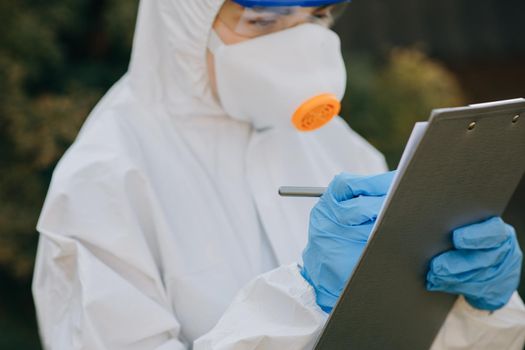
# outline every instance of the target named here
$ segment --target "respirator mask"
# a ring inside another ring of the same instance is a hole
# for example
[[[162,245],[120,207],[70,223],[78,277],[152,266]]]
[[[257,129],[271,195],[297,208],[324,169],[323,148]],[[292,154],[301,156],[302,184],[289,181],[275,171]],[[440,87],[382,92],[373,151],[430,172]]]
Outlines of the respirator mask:
[[[313,131],[323,126],[340,112],[340,102],[344,94],[346,85],[346,73],[338,35],[324,26],[312,23],[305,23],[291,28],[256,37],[237,44],[225,45],[213,29],[210,35],[208,47],[214,56],[218,98],[225,112],[234,119],[251,123],[256,130],[263,130],[271,128],[295,128],[301,131]]]

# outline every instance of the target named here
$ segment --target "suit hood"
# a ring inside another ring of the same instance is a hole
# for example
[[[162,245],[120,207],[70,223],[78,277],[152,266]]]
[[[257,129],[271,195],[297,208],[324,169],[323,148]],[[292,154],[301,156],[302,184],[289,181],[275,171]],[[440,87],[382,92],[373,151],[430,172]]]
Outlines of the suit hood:
[[[196,115],[224,114],[211,92],[206,57],[208,38],[215,18],[225,0],[144,0],[140,3],[131,61],[128,74],[134,93],[147,104],[162,105],[170,115],[181,118]]]

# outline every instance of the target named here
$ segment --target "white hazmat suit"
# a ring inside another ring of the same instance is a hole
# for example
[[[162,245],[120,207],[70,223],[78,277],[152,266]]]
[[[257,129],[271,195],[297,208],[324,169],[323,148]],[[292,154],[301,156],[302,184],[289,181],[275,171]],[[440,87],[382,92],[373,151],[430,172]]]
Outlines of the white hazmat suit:
[[[235,349],[311,349],[328,316],[316,305],[314,291],[299,273],[297,266],[306,243],[309,211],[316,202],[310,199],[284,199],[277,196],[277,187],[289,184],[326,186],[334,175],[343,171],[359,174],[379,173],[387,170],[383,157],[339,118],[314,133],[300,133],[287,128],[255,132],[249,124],[229,118],[212,97],[206,66],[206,48],[211,26],[223,0],[142,0],[129,72],[113,87],[93,111],[76,140],[56,169],[38,226],[40,237],[33,288],[43,345],[46,349],[63,350],[86,349],[130,350]],[[520,349],[525,339],[525,306],[516,294],[506,307],[492,314],[472,309],[463,299],[459,299],[434,343],[433,349]]]

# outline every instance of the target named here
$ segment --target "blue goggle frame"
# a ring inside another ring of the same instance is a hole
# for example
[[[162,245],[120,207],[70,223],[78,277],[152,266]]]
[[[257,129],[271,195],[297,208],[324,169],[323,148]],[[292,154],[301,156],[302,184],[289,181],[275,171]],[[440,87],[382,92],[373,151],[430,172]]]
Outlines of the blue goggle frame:
[[[241,6],[248,7],[268,7],[291,6],[314,7],[337,4],[350,2],[352,0],[232,0]]]

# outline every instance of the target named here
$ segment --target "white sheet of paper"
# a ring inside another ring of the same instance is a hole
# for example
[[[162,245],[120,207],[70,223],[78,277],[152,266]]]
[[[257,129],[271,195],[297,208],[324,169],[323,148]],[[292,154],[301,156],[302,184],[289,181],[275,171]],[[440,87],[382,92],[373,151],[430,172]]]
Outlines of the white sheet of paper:
[[[381,221],[384,214],[384,210],[388,205],[391,199],[391,195],[395,190],[399,182],[405,171],[407,166],[412,158],[426,131],[427,130],[428,122],[417,122],[414,127],[406,147],[404,151],[398,166],[397,172],[394,178],[381,210],[376,221],[376,224],[372,232],[372,235],[376,232],[377,223]]]

